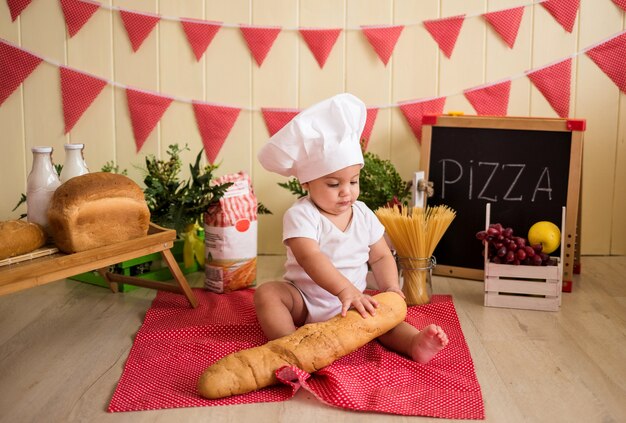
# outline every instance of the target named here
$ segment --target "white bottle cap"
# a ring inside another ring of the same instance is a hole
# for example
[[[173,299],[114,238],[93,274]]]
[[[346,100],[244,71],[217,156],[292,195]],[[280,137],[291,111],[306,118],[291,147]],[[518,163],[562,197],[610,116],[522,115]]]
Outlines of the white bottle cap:
[[[51,153],[53,150],[53,148],[49,146],[34,146],[36,147],[32,147],[31,150],[34,153]]]
[[[64,144],[65,151],[66,150],[73,150],[82,149],[84,148],[84,144],[80,143],[66,143],[68,144]]]

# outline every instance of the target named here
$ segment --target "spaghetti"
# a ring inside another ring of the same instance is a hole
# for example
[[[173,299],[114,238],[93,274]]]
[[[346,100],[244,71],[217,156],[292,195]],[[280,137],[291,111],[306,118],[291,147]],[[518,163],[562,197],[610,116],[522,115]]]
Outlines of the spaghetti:
[[[434,264],[432,255],[438,243],[454,218],[456,214],[454,210],[444,205],[423,208],[415,207],[405,207],[401,209],[396,206],[379,208],[375,213],[385,228],[397,252],[400,265],[403,271],[404,281],[402,289],[405,295],[407,304],[412,305],[429,303],[430,299],[429,285],[427,279]]]

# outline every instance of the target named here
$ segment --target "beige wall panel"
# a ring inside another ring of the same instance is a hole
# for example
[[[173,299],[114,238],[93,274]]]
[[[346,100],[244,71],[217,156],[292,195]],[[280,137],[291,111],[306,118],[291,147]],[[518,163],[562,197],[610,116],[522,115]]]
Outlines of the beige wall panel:
[[[367,151],[371,152],[385,159],[390,159],[391,139],[391,124],[392,108],[387,107],[379,109],[374,127],[373,127],[369,142]],[[373,102],[366,102],[367,105],[376,105],[381,103]],[[387,104],[391,102],[388,100]]]
[[[86,162],[91,172],[99,171],[106,162],[116,159],[115,138],[114,93],[116,89],[110,84],[105,87],[83,114],[69,134],[69,142],[85,144],[84,154]],[[112,13],[108,10],[102,9],[93,14],[91,18],[75,36],[69,39],[69,33],[66,33],[67,53],[68,58],[67,63],[70,68],[88,73],[93,76],[113,81],[111,28],[112,22]],[[102,3],[110,5],[110,1]]]
[[[529,102],[530,82],[527,77],[522,76],[524,71],[531,68],[531,52],[533,7],[525,7],[524,12],[514,47],[510,48],[483,18],[479,18],[486,28],[485,82],[489,84],[504,79],[512,79],[508,111],[508,115],[515,116],[527,116],[529,112]],[[516,0],[489,0],[486,12],[492,12],[520,6],[520,2]],[[472,113],[476,112],[472,108]]]
[[[394,55],[392,55],[387,65],[385,66],[360,30],[356,29],[363,25],[393,25],[393,2],[389,0],[347,0],[346,14],[347,12],[346,26],[355,30],[347,31],[346,54],[346,90],[361,98],[367,106],[391,104],[391,79]],[[390,109],[380,109],[368,145],[368,150],[385,158],[389,158],[390,141],[391,115]]]
[[[65,36],[66,36],[65,23],[59,3],[53,1],[49,2],[39,1],[41,2],[33,2],[27,9],[23,11],[19,18],[20,24],[21,47],[47,59],[53,60],[64,65],[66,59]],[[42,36],[42,28],[47,28],[45,36]],[[11,24],[15,25],[17,21]]]
[[[612,220],[613,224],[611,240],[611,254],[618,255],[626,255],[626,213],[624,212],[626,209],[626,96],[620,92],[619,114],[616,163],[616,170],[614,196]],[[626,14],[620,11],[618,11],[622,19],[622,29],[626,28]]]
[[[576,39],[578,31],[578,18],[572,33],[568,33],[541,5],[535,5],[534,10],[533,41],[533,48],[531,69],[537,69],[561,60],[569,56],[577,51],[577,46]],[[552,108],[543,95],[532,84],[531,93],[531,102],[530,115],[536,117],[559,117]],[[576,58],[572,62],[572,82],[576,77]],[[576,88],[572,83],[571,92],[571,100],[575,98]],[[570,115],[574,112],[572,108],[573,102],[570,100]]]
[[[299,34],[299,65],[298,69],[299,75],[299,102],[298,107],[302,108],[307,107],[321,100],[345,91],[345,53],[346,31],[342,31],[337,40],[323,68],[321,68],[305,42]],[[343,1],[333,0],[301,0],[300,5],[300,12],[299,27],[308,28],[344,28],[346,19]]]
[[[244,108],[240,113],[237,120],[223,146],[216,163],[221,163],[217,173],[221,175],[243,170],[252,175],[252,168],[251,163],[253,159],[251,127],[252,116],[257,113],[246,110],[252,107],[251,79],[253,59],[238,28],[227,27],[221,29],[216,35],[204,56],[206,62],[205,81],[205,100],[225,105]],[[210,20],[220,21],[230,25],[251,22],[251,2],[247,0],[235,0],[227,2],[220,0],[206,0],[205,19]]]
[[[0,207],[0,220],[15,219],[21,214],[26,212],[26,206],[22,205],[15,212],[11,211],[19,201],[21,193],[26,193],[26,179],[32,165],[32,155],[30,148],[26,148],[23,141],[24,137],[22,110],[23,100],[22,89],[18,88],[0,107],[0,126],[2,130],[0,137],[0,147],[3,151],[0,155],[0,196],[2,207]]]
[[[278,36],[271,50],[260,68],[254,61],[252,75],[252,95],[254,107],[298,107],[298,71],[299,35],[294,31],[282,31]],[[270,173],[261,167],[256,158],[257,151],[266,143],[268,136],[265,123],[260,112],[253,114],[253,147],[252,168],[256,183],[255,192],[259,200],[275,214],[261,217],[259,221],[259,252],[264,253],[284,253],[282,242],[282,216],[287,207],[293,202],[293,198],[287,191],[277,187],[276,183],[286,179]],[[297,3],[291,0],[267,0],[257,7],[253,7],[253,25],[280,25],[286,27],[298,27],[298,10]]]
[[[586,254],[611,254],[611,241],[613,218],[613,197],[616,187],[616,160],[620,95],[617,87],[589,58],[583,55],[578,58],[578,86],[575,106],[576,116],[587,119],[588,123],[585,140],[583,167],[583,182],[582,193],[584,202],[581,226],[581,251]],[[582,5],[583,10],[588,9],[580,21],[579,50],[596,43],[622,30],[622,17],[611,2],[592,4],[587,3]],[[625,214],[622,209],[621,217],[622,221]]]
[[[392,68],[392,89],[391,104],[396,104],[403,101],[434,97],[438,94],[438,48],[421,22],[428,19],[436,19],[439,15],[439,0],[432,0],[416,2],[412,0],[395,0],[394,5],[394,23],[406,25],[397,43],[391,60]],[[403,179],[412,180],[413,173],[419,169],[421,147],[406,120],[399,107],[392,107],[390,111],[391,119],[390,159]]]
[[[253,64],[253,59],[239,29],[235,27],[222,27],[216,35],[204,56],[206,63],[206,100],[218,102],[228,105],[242,107],[251,107],[251,71]],[[250,0],[235,0],[227,2],[220,0],[206,0],[206,20],[222,21],[224,25],[251,24],[251,11]]]
[[[508,110],[508,116],[530,116],[529,112],[531,104],[531,83],[527,77],[523,76],[523,77],[512,79]]]
[[[54,163],[63,163],[63,145],[67,139],[64,133],[59,71],[56,66],[44,62],[24,81],[25,147],[29,154],[30,148],[36,145],[48,145],[54,148],[53,159]],[[23,47],[40,56],[63,64],[66,60],[65,35],[65,25],[60,6],[55,2],[36,2],[29,11],[28,20],[23,20],[21,24],[21,35]],[[32,153],[27,155],[27,169],[30,170],[32,163]],[[46,32],[46,36],[42,36],[43,27],[49,28]]]
[[[198,62],[188,42],[180,21],[172,20],[162,20],[159,25],[159,60],[160,86],[159,91],[165,95],[174,95],[183,100],[203,100],[204,94],[204,57]],[[165,157],[169,145],[176,143],[181,147],[188,144],[189,150],[180,154],[183,163],[194,163],[197,154],[204,147],[198,130],[192,105],[184,101],[174,100],[162,119],[160,125],[161,155]],[[182,2],[175,0],[160,0],[159,7],[159,13],[164,16],[182,18],[204,19],[204,4],[200,2]],[[181,178],[187,179],[190,173],[187,166],[183,166],[181,173]]]
[[[134,89],[141,89],[155,92],[159,92],[158,49],[159,23],[155,28],[153,32],[145,39],[141,47],[137,52],[133,52],[129,39],[121,18],[118,12],[111,12],[113,21],[113,49],[114,77],[116,82]],[[115,121],[117,162],[121,168],[127,168],[129,177],[138,182],[143,181],[143,174],[137,167],[144,168],[144,156],[151,154],[159,156],[161,149],[159,123],[155,128],[145,142],[140,152],[137,153],[126,97],[125,89],[115,88]],[[115,0],[113,5],[122,8],[141,12],[158,13],[156,0],[138,2],[133,0]]]
[[[477,17],[465,18],[454,49],[450,58],[445,57],[444,53],[440,53],[440,82],[439,95],[447,96],[444,112],[453,111],[461,111],[467,114],[475,113],[472,107],[462,94],[463,89],[483,84],[484,75],[484,57],[485,53],[484,46],[484,40],[486,29],[483,20]],[[477,14],[485,12],[485,2],[477,0],[469,2],[465,0],[442,0],[441,17],[450,17],[465,14]]]
[[[584,147],[582,193],[581,250],[584,254],[609,254],[612,219],[612,200],[615,183],[615,162],[619,95],[616,87],[591,60],[582,55],[579,59],[579,77],[590,82],[579,86],[577,98],[577,116],[587,120],[587,129],[584,135]]]
[[[626,255],[626,150],[626,95],[620,93],[619,118],[619,129],[617,141],[616,168],[614,194],[612,212],[612,225],[610,253],[614,255]]]
[[[3,22],[0,26],[0,37],[14,44],[19,44],[19,35],[21,26],[22,18],[20,15],[15,21],[11,21],[11,16],[10,11],[8,7],[4,1],[0,7],[0,22]],[[28,11],[24,11],[23,14],[25,15]]]
[[[23,103],[23,87],[19,86],[5,101],[0,108],[0,127],[2,131],[0,135],[0,147],[3,153],[0,157],[0,201],[0,220],[16,219],[20,214],[27,212],[24,204],[14,212],[11,211],[18,201],[21,193],[26,193],[26,177],[31,168],[27,168],[27,157],[32,155],[29,149],[27,150],[24,144],[24,117],[22,113]],[[5,3],[0,8],[0,37],[14,44],[19,46],[19,33],[21,25],[21,17],[12,23],[9,10]]]
[[[191,104],[184,101],[180,101],[174,100],[171,104],[161,120],[159,138],[160,136],[160,156],[165,159],[169,158],[167,151],[170,145],[175,144],[182,148],[186,145],[188,149],[180,153],[181,160],[184,164],[180,173],[180,178],[183,180],[189,179],[190,173],[188,164],[193,164],[198,154],[203,147],[202,140],[198,130],[193,109]],[[206,163],[206,156],[203,152],[201,163]],[[175,92],[162,89],[163,93]],[[199,93],[203,92],[200,88]]]

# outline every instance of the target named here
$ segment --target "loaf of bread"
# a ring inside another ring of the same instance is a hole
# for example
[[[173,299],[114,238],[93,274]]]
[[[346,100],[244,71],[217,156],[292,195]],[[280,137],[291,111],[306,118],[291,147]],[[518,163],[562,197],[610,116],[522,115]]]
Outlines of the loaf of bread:
[[[43,246],[46,240],[46,236],[41,226],[35,223],[18,220],[0,221],[0,260],[20,255],[29,253]]]
[[[55,191],[48,210],[49,230],[57,247],[65,253],[78,252],[141,237],[147,235],[150,219],[150,214],[141,188],[128,177],[118,174],[103,172],[85,174],[69,179]]]
[[[356,311],[350,309],[345,317],[339,315],[325,322],[306,324],[292,334],[269,342],[261,346],[236,352],[219,360],[205,370],[199,379],[197,387],[199,394],[211,400],[252,391],[278,383],[274,372],[284,366],[294,365],[310,374],[331,364],[338,359],[356,350],[367,343],[390,330],[404,320],[407,310],[405,300],[396,293],[388,292],[373,296],[379,303],[376,315],[364,318]]]

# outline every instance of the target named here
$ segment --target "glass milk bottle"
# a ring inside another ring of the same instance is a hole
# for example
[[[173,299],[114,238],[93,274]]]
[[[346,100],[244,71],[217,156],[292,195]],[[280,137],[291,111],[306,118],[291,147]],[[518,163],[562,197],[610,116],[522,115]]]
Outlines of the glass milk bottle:
[[[89,171],[85,163],[83,154],[84,144],[64,144],[65,154],[65,160],[60,178],[61,184],[74,177],[89,173]]]
[[[54,168],[52,161],[52,147],[33,147],[31,150],[33,154],[33,162],[31,171],[27,179],[27,220],[40,225],[47,230],[48,222],[47,213],[50,201],[55,190],[60,185],[60,181]]]

